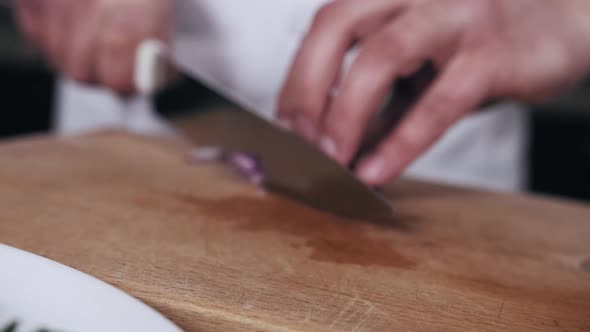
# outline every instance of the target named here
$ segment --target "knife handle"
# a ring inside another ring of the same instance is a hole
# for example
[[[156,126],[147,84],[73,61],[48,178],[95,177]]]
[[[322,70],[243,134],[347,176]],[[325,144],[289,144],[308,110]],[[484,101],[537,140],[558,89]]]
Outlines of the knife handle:
[[[169,54],[168,47],[162,41],[155,39],[146,39],[140,43],[136,51],[136,55],[134,73],[134,84],[136,89],[140,94],[147,95],[151,95],[155,93],[169,82],[171,78],[172,66],[168,60]]]

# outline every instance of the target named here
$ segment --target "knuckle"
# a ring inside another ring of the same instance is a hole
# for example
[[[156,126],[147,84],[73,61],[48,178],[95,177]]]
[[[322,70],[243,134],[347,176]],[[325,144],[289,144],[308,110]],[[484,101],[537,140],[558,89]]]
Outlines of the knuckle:
[[[321,7],[315,14],[308,33],[314,33],[328,29],[337,30],[342,34],[349,34],[349,30],[353,28],[356,22],[350,20],[350,9],[351,0],[337,0],[329,3]]]
[[[447,17],[450,21],[462,26],[470,26],[482,19],[482,14],[486,12],[485,8],[487,5],[488,0],[446,0],[438,3],[433,7],[439,10],[445,10],[447,13]]]
[[[328,116],[326,123],[332,130],[338,134],[342,132],[342,128],[351,128],[351,124],[355,125],[354,124],[354,118],[353,113],[348,108],[344,107],[339,107],[338,109],[332,110]]]
[[[451,109],[461,104],[464,99],[464,94],[458,90],[456,91],[440,91],[436,93],[430,98],[425,106],[426,110],[428,111],[430,116],[441,118],[440,114],[444,113],[446,110]]]
[[[129,92],[133,91],[133,86],[131,80],[126,77],[122,75],[111,75],[104,76],[102,80],[102,84],[118,92]]]
[[[291,97],[290,96],[283,92],[279,98],[277,104],[277,114],[280,116],[286,116],[290,114],[292,109],[291,105],[292,105]]]
[[[326,120],[324,123],[326,133],[340,142],[346,147],[352,144],[355,138],[355,132],[361,128],[358,120],[355,116],[355,113],[348,107],[340,107],[331,110],[329,114],[327,114]]]
[[[437,128],[443,128],[450,125],[458,110],[458,105],[461,105],[465,101],[465,96],[460,93],[452,92],[439,92],[429,100],[427,104],[424,107],[425,112],[421,123],[424,131],[430,131]]]
[[[101,47],[106,50],[111,51],[117,51],[131,47],[131,40],[123,34],[116,34],[106,34],[101,40]]]
[[[112,89],[120,93],[125,94],[129,94],[135,91],[134,86],[130,83],[132,82],[122,82],[117,85],[115,85]]]
[[[492,0],[480,0],[478,1],[462,0],[462,2],[456,6],[458,12],[463,14],[464,22],[471,24],[477,24],[488,21],[491,19],[495,18],[498,13],[499,9],[498,1]]]
[[[314,17],[311,26],[311,30],[315,30],[322,27],[326,24],[332,21],[337,15],[337,5],[334,1],[321,7],[316,13]]]
[[[101,47],[112,49],[126,49],[134,46],[134,43],[138,43],[139,40],[141,40],[141,35],[135,32],[133,32],[113,26],[108,26],[104,31],[99,38],[99,42]],[[91,38],[91,36],[87,36],[87,38]]]
[[[384,58],[387,60],[398,59],[402,59],[406,58],[411,54],[410,50],[408,38],[399,33],[395,32],[388,32],[379,35],[374,38],[372,45],[372,51],[376,57]]]
[[[298,112],[305,115],[311,119],[318,119],[323,107],[323,103],[322,98],[315,93],[312,93],[308,91],[302,95],[306,96],[302,98],[296,108]]]
[[[81,83],[88,83],[90,78],[87,71],[77,68],[73,68],[75,69],[70,69],[65,73],[67,74],[74,80]]]
[[[391,139],[387,141],[386,150],[390,152],[395,152],[399,156],[405,156],[414,154],[418,147],[417,141],[414,134],[415,129],[411,125],[403,127],[396,135],[394,135]]]
[[[480,0],[478,1],[470,1],[471,5],[476,9],[478,13],[490,13],[490,11],[496,8],[499,6],[498,1],[494,0]]]
[[[429,113],[423,113],[419,116],[413,117],[412,121],[409,121],[400,129],[399,134],[396,138],[399,149],[404,151],[408,154],[413,154],[421,152],[426,147],[444,132],[448,128],[449,122],[448,112],[431,112]]]
[[[456,89],[447,89],[439,91],[433,96],[432,101],[430,105],[431,109],[444,109],[448,106],[454,107],[453,106],[461,104],[469,95],[469,90],[463,89],[457,87]]]

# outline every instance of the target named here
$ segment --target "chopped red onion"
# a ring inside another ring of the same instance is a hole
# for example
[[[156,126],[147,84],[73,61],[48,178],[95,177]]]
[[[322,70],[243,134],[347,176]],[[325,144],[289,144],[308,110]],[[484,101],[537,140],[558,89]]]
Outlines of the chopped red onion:
[[[252,174],[248,176],[248,180],[253,184],[257,186],[262,186],[264,182],[264,176],[262,173],[258,173],[256,174]]]
[[[256,171],[259,167],[259,163],[257,159],[254,155],[248,154],[244,152],[233,152],[229,154],[228,158],[231,163],[241,169],[247,172]]]
[[[252,183],[260,187],[264,182],[264,174],[261,161],[258,157],[250,153],[242,151],[228,151],[218,147],[203,147],[194,149],[189,153],[189,162],[195,163],[214,162],[222,162],[232,167],[238,173]]]
[[[261,185],[263,183],[264,179],[261,163],[259,159],[255,155],[248,153],[240,151],[241,152],[232,152],[227,155],[227,162],[236,169],[239,173],[247,178],[251,182],[257,185]]]
[[[223,149],[216,147],[203,147],[194,149],[190,152],[188,157],[190,162],[198,163],[218,161],[222,160],[224,153]]]

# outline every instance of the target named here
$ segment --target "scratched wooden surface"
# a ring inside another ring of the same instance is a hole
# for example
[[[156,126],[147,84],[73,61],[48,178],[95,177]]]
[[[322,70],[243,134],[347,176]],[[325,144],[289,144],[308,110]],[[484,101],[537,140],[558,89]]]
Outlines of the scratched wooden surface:
[[[232,331],[251,330],[274,331],[508,331],[590,331],[590,207],[578,203],[484,193],[401,180],[387,189],[403,229],[338,219],[309,209],[282,197],[259,192],[218,166],[191,166],[183,160],[188,145],[114,132],[107,132],[78,138],[32,138],[0,145],[0,242],[40,254],[86,272],[116,286],[156,308],[187,331]],[[211,118],[212,123],[219,125],[225,120]]]

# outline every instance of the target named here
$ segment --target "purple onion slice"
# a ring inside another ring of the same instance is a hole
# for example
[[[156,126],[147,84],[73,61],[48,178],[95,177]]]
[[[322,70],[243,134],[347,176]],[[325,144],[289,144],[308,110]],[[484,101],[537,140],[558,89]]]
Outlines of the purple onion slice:
[[[232,152],[227,155],[227,162],[239,173],[253,183],[253,184],[260,185],[264,182],[264,175],[262,165],[260,159],[256,155],[249,153],[241,151],[235,151],[237,152]]]
[[[200,148],[196,148],[190,151],[188,158],[189,162],[199,164],[197,163],[202,163],[219,161],[223,160],[224,154],[224,150],[219,147],[202,147]]]
[[[243,152],[232,152],[228,154],[228,159],[230,163],[238,168],[247,172],[255,172],[261,169],[260,163],[257,157],[254,155]]]
[[[261,160],[254,154],[243,151],[229,151],[220,147],[203,147],[194,149],[189,153],[188,160],[191,163],[197,164],[213,162],[221,162],[231,167],[241,176],[257,186],[261,186],[264,182],[264,174]]]

